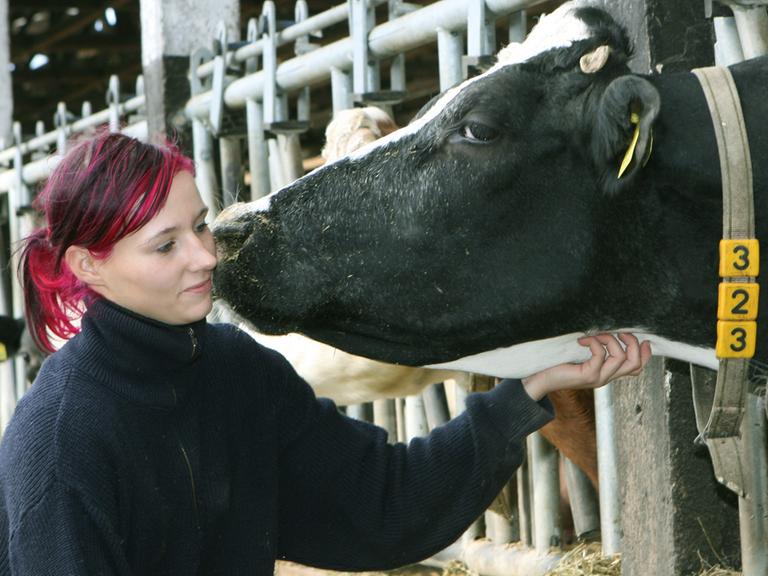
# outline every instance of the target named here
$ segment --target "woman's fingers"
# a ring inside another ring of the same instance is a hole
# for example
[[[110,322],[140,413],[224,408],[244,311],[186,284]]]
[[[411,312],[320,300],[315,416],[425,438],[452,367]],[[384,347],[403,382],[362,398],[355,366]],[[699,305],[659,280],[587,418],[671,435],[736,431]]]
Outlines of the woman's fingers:
[[[625,376],[635,376],[641,373],[651,356],[650,342],[641,342],[631,333],[621,333],[617,335],[605,333],[579,339],[580,344],[589,346],[592,356],[583,366],[582,377],[587,381],[589,386],[601,386],[611,380]]]

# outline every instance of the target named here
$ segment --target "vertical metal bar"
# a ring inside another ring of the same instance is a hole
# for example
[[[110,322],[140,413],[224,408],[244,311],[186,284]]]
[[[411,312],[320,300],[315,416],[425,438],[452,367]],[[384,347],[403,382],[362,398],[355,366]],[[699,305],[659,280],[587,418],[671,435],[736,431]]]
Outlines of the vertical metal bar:
[[[744,576],[763,576],[768,574],[768,438],[766,432],[766,399],[764,389],[762,395],[748,394],[742,428],[741,448],[745,453],[744,459],[748,467],[748,497],[739,497],[739,510],[742,568]]]
[[[600,480],[599,502],[600,506],[600,518],[602,551],[604,555],[613,555],[621,552],[620,506],[617,465],[617,447],[614,432],[614,405],[612,383],[595,390],[596,435],[598,454],[598,472]]]
[[[390,442],[397,442],[398,437],[396,411],[395,404],[395,400],[389,399],[380,399],[373,402],[374,423],[387,431]]]
[[[194,117],[192,123],[193,154],[195,162],[195,182],[203,200],[209,208],[211,219],[221,210],[218,201],[218,184],[214,161],[213,143],[211,135],[200,118]],[[193,97],[211,86],[204,86],[195,72],[201,63],[209,61],[213,58],[213,53],[209,49],[201,48],[193,52],[190,56],[190,91]]]
[[[22,215],[19,208],[31,205],[31,197],[29,189],[23,179],[23,159],[21,151],[22,134],[20,122],[13,122],[13,135],[16,148],[14,160],[15,180],[13,189],[8,194],[9,223],[11,244],[15,245],[22,238],[32,232],[33,226],[30,215]],[[19,354],[12,359],[13,367],[13,379],[15,386],[15,396],[16,400],[20,399],[27,389],[25,360]],[[23,294],[17,276],[13,274],[11,297],[11,314],[16,318],[22,318],[24,313]],[[18,265],[18,251],[13,251],[11,255],[11,270],[16,270]],[[61,103],[59,111],[66,117],[66,110]],[[65,119],[62,130],[67,126]]]
[[[297,121],[308,122],[310,119],[310,88],[307,86],[299,91],[297,99]],[[295,21],[297,24],[307,19],[309,15],[309,9],[306,0],[297,0],[294,11],[295,15]],[[300,37],[295,41],[295,55],[301,55],[310,51],[315,48],[309,43],[309,35]]]
[[[719,66],[728,66],[737,62],[744,60],[744,57],[735,20],[733,17],[714,17],[713,22],[716,39],[715,46],[715,64]]]
[[[350,34],[353,44],[353,66],[352,70],[353,84],[353,91],[358,94],[363,94],[368,91],[367,78],[368,51],[367,36],[367,0],[349,0],[350,20]]]
[[[405,398],[405,420],[406,442],[414,438],[424,436],[428,434],[429,428],[427,422],[423,400],[420,395],[413,395]]]
[[[406,440],[405,419],[404,398],[395,398],[395,406],[397,426],[397,438],[398,442],[405,442]]]
[[[510,43],[518,43],[523,42],[527,34],[527,12],[524,10],[512,13],[509,18],[509,34],[508,39]]]
[[[533,483],[534,535],[534,547],[538,553],[546,553],[551,546],[559,546],[561,542],[561,535],[559,505],[559,478],[558,453],[540,433],[535,432],[530,435],[530,450]]]
[[[226,207],[238,201],[239,194],[243,186],[242,167],[242,152],[239,138],[230,136],[219,138],[219,146],[222,184],[221,188],[222,192],[222,207]]]
[[[746,59],[750,59],[768,53],[768,14],[765,7],[760,5],[747,7],[729,2],[728,5],[732,9],[738,31],[743,53]]]
[[[248,157],[249,163],[251,200],[255,200],[270,193],[270,175],[267,145],[264,133],[264,124],[262,104],[253,98],[247,98],[246,103],[246,114]],[[258,20],[251,18],[248,23],[247,30],[247,41],[252,43],[259,40]],[[246,74],[254,73],[258,68],[258,58],[254,57],[246,60],[245,67]]]
[[[338,111],[349,109],[353,107],[352,90],[352,83],[350,75],[343,71],[334,67],[331,71],[332,103],[333,111],[334,116]]]
[[[598,534],[600,527],[600,518],[597,495],[588,477],[572,462],[564,457],[566,481],[576,536],[580,539]]]
[[[353,405],[348,405],[346,408],[346,414],[350,417],[360,420],[364,421],[366,420],[365,413],[365,408],[363,404],[355,404]]]
[[[120,128],[120,114],[119,110],[120,98],[120,83],[118,75],[111,75],[109,79],[108,89],[106,98],[106,102],[109,108],[109,128],[110,132],[117,132]]]
[[[528,547],[532,546],[533,542],[531,501],[530,466],[529,456],[526,457],[515,475],[516,479],[517,495],[517,507],[519,522],[519,539],[521,543]]]
[[[463,80],[462,66],[463,44],[463,39],[460,33],[442,29],[438,29],[437,34],[437,38],[439,65],[439,74],[440,90],[444,91],[457,84]]]
[[[67,146],[68,130],[67,124],[68,124],[66,103],[62,102],[59,102],[54,117],[54,124],[57,128],[57,150],[58,154],[63,155],[66,151]]]
[[[276,20],[275,5],[272,0],[265,0],[262,9],[262,21],[264,50],[263,55],[263,67],[265,78],[263,95],[264,117],[265,124],[269,125],[279,120],[277,105],[278,94],[276,76],[277,65],[276,46]]]
[[[442,383],[435,383],[426,387],[421,393],[425,410],[428,427],[431,430],[447,422],[450,417],[448,411],[447,401],[445,395],[445,390]]]
[[[288,133],[284,134],[278,134],[276,139],[278,144],[284,181],[287,184],[303,176],[303,160],[299,135],[295,133]]]

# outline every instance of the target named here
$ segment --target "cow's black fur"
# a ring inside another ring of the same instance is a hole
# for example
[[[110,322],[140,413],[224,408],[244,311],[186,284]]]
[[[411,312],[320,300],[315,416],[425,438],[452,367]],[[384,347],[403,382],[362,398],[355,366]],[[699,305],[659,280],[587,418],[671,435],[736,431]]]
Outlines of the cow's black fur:
[[[592,37],[477,79],[418,132],[374,150],[361,159],[343,159],[298,181],[276,195],[268,212],[218,224],[214,230],[223,256],[215,276],[215,292],[261,331],[277,333],[296,331],[354,353],[386,361],[417,365],[434,364],[518,343],[586,330],[640,327],[667,339],[712,348],[715,340],[718,242],[722,227],[719,156],[704,96],[693,74],[636,76],[627,69],[628,43],[625,32],[601,10],[586,9],[579,14],[593,29]],[[764,245],[761,268],[768,275],[768,132],[763,127],[768,114],[768,57],[732,67],[746,119],[753,163],[758,235]],[[641,116],[641,143],[627,174],[619,180],[615,175],[632,133],[630,111]],[[583,74],[578,58],[603,43],[613,47],[609,62],[597,74]],[[765,361],[768,354],[768,307],[762,297],[757,356]],[[653,128],[653,150],[645,167],[644,162]],[[468,140],[466,128],[483,141]]]

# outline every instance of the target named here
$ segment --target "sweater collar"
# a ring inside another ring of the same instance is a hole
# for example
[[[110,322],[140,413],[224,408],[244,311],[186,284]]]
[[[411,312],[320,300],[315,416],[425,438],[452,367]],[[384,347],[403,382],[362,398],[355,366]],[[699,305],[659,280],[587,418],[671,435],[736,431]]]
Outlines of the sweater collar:
[[[160,407],[171,408],[183,402],[199,376],[199,361],[204,349],[207,323],[205,319],[193,323],[181,325],[170,325],[139,315],[108,300],[101,298],[91,304],[82,319],[81,334],[70,343],[82,351],[83,367],[96,376],[97,380],[128,399],[150,404]]]

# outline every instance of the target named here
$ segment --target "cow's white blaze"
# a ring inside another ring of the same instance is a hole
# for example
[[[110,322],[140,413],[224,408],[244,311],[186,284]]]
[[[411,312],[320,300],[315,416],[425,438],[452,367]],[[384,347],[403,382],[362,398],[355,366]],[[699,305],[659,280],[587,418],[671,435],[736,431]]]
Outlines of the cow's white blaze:
[[[578,344],[577,340],[584,333],[573,333],[552,338],[529,342],[513,346],[480,353],[449,362],[427,366],[429,368],[466,371],[506,378],[521,378],[564,362],[583,362],[590,358],[589,349]],[[698,347],[673,341],[651,334],[643,333],[641,329],[625,329],[616,332],[633,332],[641,341],[650,340],[653,354],[677,359],[712,369],[718,369],[718,362],[713,349]]]
[[[362,147],[348,155],[319,167],[309,174],[323,170],[337,161],[348,159],[360,160],[378,148],[395,142],[405,137],[416,133],[440,114],[452,100],[473,83],[497,72],[507,66],[521,63],[549,50],[569,46],[575,42],[589,37],[589,28],[584,22],[575,16],[574,12],[583,2],[571,2],[561,6],[550,14],[543,16],[523,42],[510,44],[498,53],[498,62],[485,73],[469,79],[447,91],[422,117],[408,125]],[[268,211],[273,197],[282,191],[278,190],[266,196],[243,205],[237,213],[227,213],[223,220],[240,214]],[[310,175],[297,179],[297,182]]]

